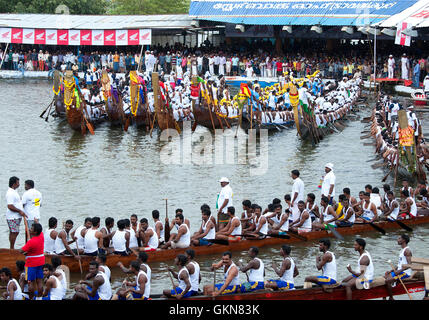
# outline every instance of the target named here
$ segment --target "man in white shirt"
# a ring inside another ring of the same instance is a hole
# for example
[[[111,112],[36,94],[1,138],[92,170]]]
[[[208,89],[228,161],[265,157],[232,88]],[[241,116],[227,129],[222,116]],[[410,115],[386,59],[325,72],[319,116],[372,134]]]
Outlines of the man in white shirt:
[[[291,199],[291,203],[292,215],[291,220],[295,221],[299,218],[300,212],[298,208],[298,202],[300,201],[304,201],[304,182],[299,178],[300,174],[301,173],[297,170],[292,170],[291,172],[291,176],[294,182],[292,188]]]
[[[14,176],[9,179],[9,188],[6,194],[7,209],[6,214],[6,219],[9,227],[10,233],[9,235],[10,249],[14,249],[15,242],[17,237],[19,233],[19,228],[22,218],[26,216],[25,212],[23,210],[21,199],[17,191],[15,190],[19,188],[19,178]]]
[[[227,212],[227,208],[233,206],[233,193],[232,189],[229,184],[229,180],[225,177],[222,177],[219,181],[221,185],[222,188],[220,192],[217,200],[217,204],[216,206],[218,210],[218,230],[219,230],[227,224],[229,220],[229,216]]]
[[[404,53],[401,59],[401,68],[402,74],[401,78],[407,80],[409,79],[409,73],[410,65],[409,60],[406,55],[405,53]]]
[[[325,166],[325,171],[326,175],[324,176],[322,184],[321,193],[322,196],[326,196],[329,200],[329,204],[333,205],[332,204],[332,200],[335,195],[335,176],[333,172],[333,164],[328,162]]]
[[[393,55],[390,55],[388,61],[388,78],[394,78],[394,74],[395,60],[393,57]]]
[[[28,228],[30,229],[33,223],[40,223],[40,208],[42,200],[42,195],[39,191],[34,188],[34,180],[25,180],[25,187],[26,193],[25,191],[22,197],[22,202],[25,214],[27,215]]]

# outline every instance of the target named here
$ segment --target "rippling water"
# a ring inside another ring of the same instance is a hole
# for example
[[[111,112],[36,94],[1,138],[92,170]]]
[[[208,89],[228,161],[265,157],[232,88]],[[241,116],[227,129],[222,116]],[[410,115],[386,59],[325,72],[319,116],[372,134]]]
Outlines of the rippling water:
[[[0,181],[3,187],[2,200],[4,210],[9,177],[16,174],[21,180],[20,195],[24,192],[23,180],[32,179],[43,195],[42,224],[46,228],[49,217],[56,216],[60,222],[70,218],[79,226],[87,216],[100,216],[103,222],[109,215],[117,220],[134,214],[151,219],[151,210],[158,209],[163,215],[165,211],[164,198],[168,198],[170,220],[175,209],[180,207],[191,222],[191,232],[197,231],[200,224],[200,204],[207,203],[214,209],[217,194],[220,190],[218,179],[223,176],[229,177],[234,193],[234,205],[240,214],[242,200],[248,199],[265,207],[275,197],[283,199],[284,194],[291,192],[292,180],[289,172],[294,169],[300,170],[306,193],[313,192],[319,199],[320,192],[317,186],[326,162],[332,162],[337,179],[336,190],[337,197],[343,187],[350,187],[354,196],[368,183],[381,188],[381,180],[386,173],[382,168],[373,171],[374,147],[362,145],[371,140],[359,140],[366,124],[356,121],[349,121],[344,131],[327,136],[315,148],[309,143],[302,143],[296,135],[296,129],[285,130],[268,135],[268,169],[264,175],[250,175],[251,164],[232,164],[214,165],[213,160],[207,165],[186,164],[180,165],[166,165],[161,162],[160,152],[167,143],[161,142],[158,133],[154,133],[152,139],[144,130],[130,127],[127,133],[106,123],[97,127],[95,135],[82,135],[71,130],[66,121],[52,118],[47,122],[38,117],[52,99],[52,87],[49,81],[14,80],[4,81],[0,82],[0,112],[0,152],[1,160]],[[387,260],[397,261],[399,249],[395,241],[401,230],[382,235],[376,232],[363,235],[368,243],[367,248],[374,260],[376,276],[381,276],[389,268]],[[319,252],[315,242],[293,244],[292,255],[301,273],[295,280],[296,285],[301,285],[307,275],[319,274],[315,266],[315,257]],[[333,240],[332,250],[336,254],[338,267],[338,279],[344,278],[348,273],[345,266],[349,263],[354,267],[358,256],[353,250],[353,235],[342,241]],[[163,263],[151,263],[153,277],[152,284],[152,294],[158,294],[171,286],[166,270],[171,261]],[[410,245],[415,256],[427,257],[427,238],[429,231],[427,226],[414,227]],[[266,264],[266,278],[277,278],[271,267],[271,260],[280,261],[279,247],[261,249],[260,256]],[[213,277],[208,266],[220,256],[203,256],[196,259],[202,266],[202,285],[211,283]],[[8,230],[4,213],[0,221],[0,247],[9,247]],[[114,289],[119,286],[124,277],[119,270],[113,269]],[[247,252],[234,253],[233,259],[241,258],[246,261]],[[199,126],[193,136],[199,136],[209,131]],[[18,237],[16,246],[20,247],[24,241],[24,231]],[[369,116],[370,109],[360,111],[361,117]],[[73,275],[73,281],[79,280],[79,275]],[[393,178],[389,177],[387,182],[393,183]],[[245,275],[241,274],[241,280],[245,281]]]

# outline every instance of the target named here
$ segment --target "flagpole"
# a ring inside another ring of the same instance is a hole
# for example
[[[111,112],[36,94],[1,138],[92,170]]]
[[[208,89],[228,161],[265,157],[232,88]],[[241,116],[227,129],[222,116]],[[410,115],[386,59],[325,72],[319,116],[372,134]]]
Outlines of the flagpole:
[[[377,62],[376,53],[376,39],[377,31],[377,27],[374,27],[374,58],[374,91],[376,94],[376,66]]]

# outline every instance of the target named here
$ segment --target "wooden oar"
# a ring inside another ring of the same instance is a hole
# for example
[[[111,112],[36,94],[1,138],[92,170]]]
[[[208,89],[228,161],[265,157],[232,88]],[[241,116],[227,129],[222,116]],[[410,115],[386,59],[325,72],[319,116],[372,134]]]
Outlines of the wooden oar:
[[[168,223],[164,223],[164,229],[165,227],[164,234],[164,239],[165,243],[169,241],[170,235],[170,227],[169,223]],[[166,219],[164,220],[167,222],[168,218],[168,199],[166,198],[164,199],[165,201]]]
[[[30,241],[30,234],[28,224],[27,218],[25,216],[23,217],[24,221],[26,236],[26,243],[29,239]]]
[[[173,279],[171,275],[171,273],[168,269],[167,272],[168,272],[172,285],[172,286],[174,290],[176,295],[177,295],[176,287],[174,283]]]
[[[357,224],[368,224],[376,230],[380,232],[384,235],[386,234],[386,231],[382,228],[371,222],[364,222],[362,223],[354,223]]]
[[[380,181],[385,182],[387,178],[393,170],[393,166],[389,171],[383,178],[383,179]]]
[[[377,163],[370,166],[374,169],[375,169],[383,167],[387,165],[386,163],[382,162],[383,163]]]
[[[213,291],[216,289],[216,285],[215,287],[216,281],[216,269],[214,269],[213,280]],[[215,300],[215,296],[212,296],[212,300]]]
[[[395,222],[400,226],[407,231],[412,232],[413,230],[413,229],[402,222],[398,220],[394,220],[394,222]]]
[[[332,232],[335,237],[340,240],[344,240],[344,237],[337,231],[336,231],[335,227],[333,227],[328,224],[326,225],[328,229]]]
[[[413,300],[412,297],[409,292],[407,288],[404,284],[401,278],[399,277],[400,282],[402,285],[408,296],[410,300]],[[388,260],[388,262],[392,270],[394,270],[394,267],[391,260]]]
[[[81,275],[81,279],[82,278],[83,272],[81,261],[79,251],[78,242],[76,239],[76,246],[78,258]]]
[[[271,237],[285,239],[290,239],[290,236],[288,235],[272,234],[266,236]]]
[[[299,239],[303,241],[308,241],[307,237],[300,235],[299,234],[289,230],[287,233],[288,236],[291,236],[295,238]]]
[[[229,241],[228,240],[218,239],[206,239],[208,242],[221,245],[229,245]]]
[[[44,115],[49,108],[53,103],[55,99],[55,98],[51,101],[50,105],[49,103],[48,105],[44,111],[40,114],[40,118],[43,118]]]
[[[366,135],[364,135],[360,137],[361,141],[363,139],[366,139],[372,137],[372,135],[370,134]]]

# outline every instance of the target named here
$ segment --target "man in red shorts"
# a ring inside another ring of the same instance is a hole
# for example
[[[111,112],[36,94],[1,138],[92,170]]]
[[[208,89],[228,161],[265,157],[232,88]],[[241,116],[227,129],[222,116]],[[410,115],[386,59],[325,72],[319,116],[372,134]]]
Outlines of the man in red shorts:
[[[29,281],[29,297],[31,301],[34,296],[41,296],[43,292],[43,265],[45,264],[44,247],[44,236],[42,232],[42,226],[38,223],[34,223],[30,230],[30,235],[31,239],[21,248],[20,252],[26,256],[25,268],[26,276],[26,280]]]

